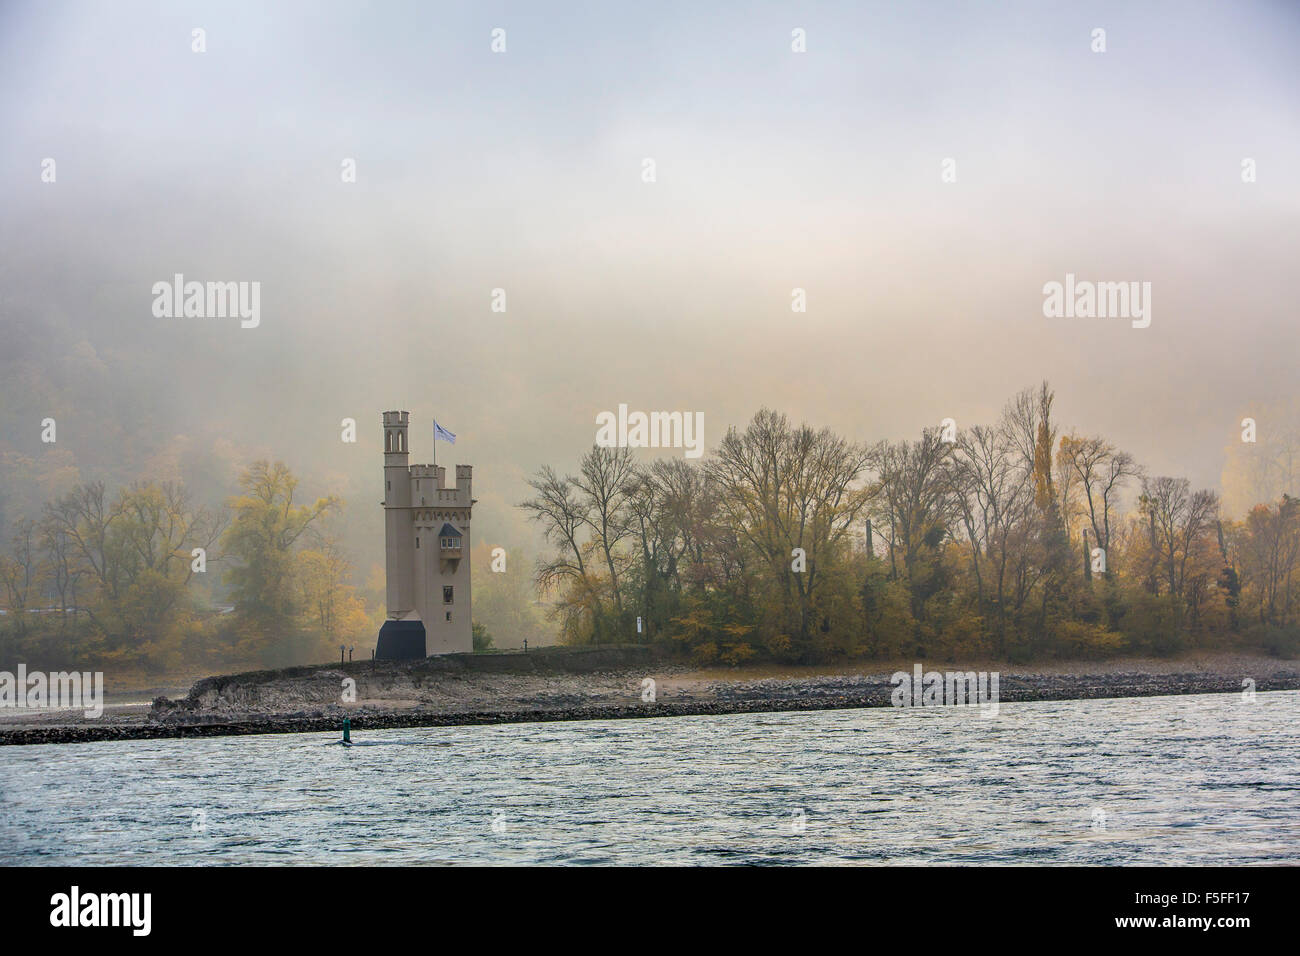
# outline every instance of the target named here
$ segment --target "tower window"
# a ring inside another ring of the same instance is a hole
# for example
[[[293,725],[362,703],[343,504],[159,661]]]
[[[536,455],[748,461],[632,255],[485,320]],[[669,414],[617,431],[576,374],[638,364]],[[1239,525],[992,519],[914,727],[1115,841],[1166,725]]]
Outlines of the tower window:
[[[420,549],[420,539],[417,535],[415,542],[416,549]]]
[[[386,490],[391,491],[391,481],[387,481],[386,484]]]
[[[443,598],[444,604],[453,604],[453,586],[443,586]]]
[[[445,620],[448,622],[452,621],[451,620],[451,613],[449,610],[445,615]]]

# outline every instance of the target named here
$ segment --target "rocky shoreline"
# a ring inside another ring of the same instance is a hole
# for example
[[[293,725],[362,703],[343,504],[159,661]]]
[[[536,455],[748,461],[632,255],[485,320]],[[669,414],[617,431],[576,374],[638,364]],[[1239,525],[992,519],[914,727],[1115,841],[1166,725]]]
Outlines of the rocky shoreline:
[[[893,687],[888,674],[828,674],[743,679],[729,676],[717,679],[660,661],[643,661],[652,667],[610,671],[545,666],[520,674],[496,666],[480,672],[444,664],[376,668],[361,664],[236,675],[199,681],[182,700],[156,699],[148,713],[109,715],[103,720],[0,726],[0,746],[287,733],[338,733],[346,716],[355,731],[401,728],[828,710],[890,706]],[[1000,672],[1000,703],[1242,692],[1243,678],[1249,676],[1258,692],[1300,689],[1298,662],[1252,659],[1197,662],[1195,669],[1178,670],[1176,662],[1146,662],[1138,669],[1120,670],[1128,661],[1096,666],[1097,673]],[[356,702],[340,704],[338,687],[350,679],[356,684]],[[656,700],[641,700],[647,670],[655,674]],[[936,663],[927,670],[970,670]]]

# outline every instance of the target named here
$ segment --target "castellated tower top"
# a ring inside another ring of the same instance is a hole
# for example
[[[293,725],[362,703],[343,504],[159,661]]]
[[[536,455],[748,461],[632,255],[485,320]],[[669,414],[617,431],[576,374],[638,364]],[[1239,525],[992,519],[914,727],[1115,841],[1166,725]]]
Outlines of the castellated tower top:
[[[384,441],[384,450],[386,455],[395,455],[406,456],[409,451],[408,439],[409,411],[385,411],[383,415]]]

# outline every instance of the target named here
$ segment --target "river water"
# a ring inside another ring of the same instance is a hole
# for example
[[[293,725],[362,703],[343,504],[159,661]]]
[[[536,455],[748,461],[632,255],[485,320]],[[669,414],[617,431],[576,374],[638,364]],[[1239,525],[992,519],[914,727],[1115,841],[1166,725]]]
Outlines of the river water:
[[[342,747],[321,733],[0,748],[0,864],[780,863],[929,863],[1238,864],[1300,861],[1300,692],[1275,692],[1246,701],[1239,694],[1008,704],[995,717],[964,709],[875,709],[355,732],[357,746]]]

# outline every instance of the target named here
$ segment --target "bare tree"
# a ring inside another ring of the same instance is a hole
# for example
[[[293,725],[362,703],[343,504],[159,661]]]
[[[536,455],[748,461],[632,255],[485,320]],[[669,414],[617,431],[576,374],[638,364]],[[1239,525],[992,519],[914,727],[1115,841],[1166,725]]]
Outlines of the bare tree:
[[[981,567],[981,555],[987,565],[987,585],[996,615],[999,646],[1005,641],[1008,585],[1015,576],[1017,552],[1023,562],[1023,544],[1025,531],[1033,512],[1032,473],[1025,468],[1011,431],[1004,423],[1002,428],[975,427],[959,435],[953,466],[955,499],[963,518],[972,552],[972,562],[977,581],[977,602],[981,613],[985,612],[985,574]]]
[[[582,610],[590,610],[597,643],[601,638],[603,623],[603,608],[586,560],[587,549],[583,539],[585,530],[590,524],[590,505],[579,496],[571,479],[559,476],[550,466],[545,466],[528,482],[537,494],[519,505],[529,514],[529,519],[540,524],[547,542],[557,549],[556,553],[539,561],[535,581],[545,592],[566,581],[577,586],[583,600],[578,608],[561,604],[566,629],[571,633],[579,624]]]
[[[1284,626],[1289,622],[1293,597],[1295,572],[1300,561],[1300,499],[1284,495],[1277,506],[1257,505],[1248,515],[1239,538],[1242,555],[1243,583],[1247,584],[1258,600],[1258,618],[1260,622]]]
[[[49,574],[50,583],[59,602],[61,626],[65,624],[69,606],[75,607],[75,597],[77,584],[86,572],[84,566],[80,561],[73,542],[66,530],[47,515],[40,525],[40,542],[43,555]]]
[[[109,597],[117,599],[122,582],[110,545],[110,532],[122,514],[108,502],[104,483],[100,480],[77,485],[68,493],[46,507],[46,522],[52,530],[64,534],[73,544],[86,572]]]
[[[571,484],[587,496],[589,507],[584,510],[586,521],[603,556],[609,576],[615,612],[621,619],[623,610],[620,582],[620,570],[623,563],[620,546],[632,533],[630,500],[635,488],[635,468],[630,449],[593,446],[580,463],[579,475],[569,479]]]
[[[6,608],[14,617],[14,630],[20,636],[25,634],[27,629],[27,612],[39,598],[41,583],[41,564],[35,523],[29,519],[21,519],[15,522],[15,529],[9,555],[0,555],[0,583],[4,588],[4,601]]]
[[[815,431],[807,425],[793,427],[785,416],[763,408],[743,431],[730,428],[705,470],[720,490],[720,506],[742,543],[756,551],[779,583],[787,611],[797,604],[799,634],[806,639],[820,577],[819,560],[844,544],[869,497],[867,489],[855,486],[868,464],[867,450],[824,429]],[[805,553],[806,571],[794,572],[791,557],[796,547]]]
[[[919,560],[923,550],[934,552],[948,532],[948,522],[959,512],[950,471],[952,445],[942,441],[938,429],[926,429],[919,441],[898,443],[881,442],[871,449],[867,460],[878,475],[875,487],[876,515],[887,523],[892,574],[898,578],[897,560],[901,557],[903,569],[912,597],[914,615],[919,617],[924,596],[921,592]]]
[[[699,513],[705,498],[705,480],[702,469],[685,460],[659,458],[646,467],[635,469],[628,505],[639,561],[632,566],[640,570],[638,609],[646,624],[641,639],[647,639],[680,609],[680,598],[683,591],[682,567],[687,564],[702,570],[709,540],[702,531],[710,516]]]
[[[1116,500],[1128,480],[1142,477],[1142,471],[1131,456],[1099,437],[1080,438],[1072,434],[1062,439],[1057,456],[1067,474],[1076,478],[1096,546],[1108,556],[1105,573],[1109,576],[1112,572],[1109,556],[1111,552],[1111,517],[1116,507]]]
[[[1148,481],[1144,479],[1141,506],[1149,518],[1156,559],[1163,569],[1168,593],[1176,597],[1183,597],[1186,568],[1198,538],[1214,525],[1218,510],[1218,496],[1207,489],[1192,493],[1188,479],[1161,476]]]

